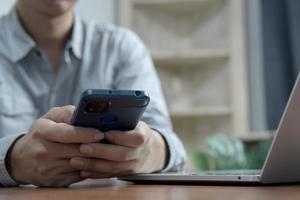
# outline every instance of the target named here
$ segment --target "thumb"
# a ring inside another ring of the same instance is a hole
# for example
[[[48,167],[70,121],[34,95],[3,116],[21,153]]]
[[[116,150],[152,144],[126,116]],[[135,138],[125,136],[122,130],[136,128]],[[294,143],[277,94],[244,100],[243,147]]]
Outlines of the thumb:
[[[67,105],[69,106],[59,107],[55,107],[50,109],[43,117],[44,118],[48,119],[57,123],[63,123],[70,124],[72,116],[75,110],[75,106],[71,105]]]

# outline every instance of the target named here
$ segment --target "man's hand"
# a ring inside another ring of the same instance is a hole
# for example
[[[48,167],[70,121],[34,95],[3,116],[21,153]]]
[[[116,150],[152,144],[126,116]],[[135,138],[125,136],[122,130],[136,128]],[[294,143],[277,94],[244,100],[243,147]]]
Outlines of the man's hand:
[[[104,144],[100,143],[82,144],[80,147],[80,152],[85,156],[75,156],[70,162],[72,167],[77,170],[81,170],[81,176],[84,178],[106,178],[138,173],[151,173],[163,169],[166,158],[166,145],[161,135],[150,128],[144,122],[140,122],[134,130],[126,132],[118,131],[110,131],[105,133],[105,138],[113,144]]]
[[[104,134],[95,129],[75,127],[70,125],[70,120],[74,110],[74,106],[68,106],[64,107],[51,109],[46,115],[34,122],[28,134],[25,135],[16,141],[8,156],[8,167],[12,177],[17,181],[20,182],[33,184],[39,186],[44,186],[57,187],[66,186],[72,183],[77,182],[83,179],[80,175],[80,172],[70,166],[70,158],[78,156],[82,156],[79,150],[80,144],[85,143],[92,143],[100,141],[104,138]]]

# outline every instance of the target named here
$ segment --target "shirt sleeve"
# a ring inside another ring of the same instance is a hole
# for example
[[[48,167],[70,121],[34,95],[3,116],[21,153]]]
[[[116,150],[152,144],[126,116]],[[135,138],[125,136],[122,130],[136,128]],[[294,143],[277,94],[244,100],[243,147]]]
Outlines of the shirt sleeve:
[[[7,154],[11,146],[22,134],[15,134],[17,135],[13,135],[1,138],[0,141],[0,183],[3,188],[3,186],[5,187],[18,186],[18,183],[11,178],[7,169],[5,161],[6,159]]]
[[[186,160],[186,153],[183,144],[173,130],[162,91],[159,78],[158,77],[153,63],[150,56],[149,52],[140,39],[133,32],[126,30],[121,30],[122,34],[119,34],[119,55],[120,61],[115,72],[114,84],[115,89],[124,89],[143,90],[147,91],[150,97],[150,103],[143,116],[142,120],[148,124],[153,129],[157,130],[163,137],[167,145],[169,154],[167,163],[163,172],[170,171],[181,171]]]

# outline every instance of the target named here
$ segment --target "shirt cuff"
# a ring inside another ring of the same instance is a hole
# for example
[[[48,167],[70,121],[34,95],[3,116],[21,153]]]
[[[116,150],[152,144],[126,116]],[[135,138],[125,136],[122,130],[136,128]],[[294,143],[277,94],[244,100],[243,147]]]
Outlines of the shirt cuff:
[[[179,166],[176,166],[175,159],[176,161],[176,157],[175,146],[173,145],[173,141],[168,137],[166,137],[162,134],[161,134],[166,144],[168,152],[168,155],[165,167],[160,172],[176,171],[180,171],[183,169],[179,169]]]
[[[166,149],[167,147],[168,154],[165,166],[162,170],[158,171],[159,173],[170,172],[178,172],[183,171],[183,168],[187,158],[184,147],[183,146],[181,142],[175,134],[176,133],[171,132],[167,130],[165,131],[159,130],[154,128],[163,138],[166,144]]]
[[[18,135],[14,135],[6,137],[0,139],[0,182],[2,186],[7,187],[18,186],[19,184],[14,180],[12,178],[9,174],[7,167],[5,162],[7,154],[11,146],[19,137],[23,135],[24,134],[16,134]]]

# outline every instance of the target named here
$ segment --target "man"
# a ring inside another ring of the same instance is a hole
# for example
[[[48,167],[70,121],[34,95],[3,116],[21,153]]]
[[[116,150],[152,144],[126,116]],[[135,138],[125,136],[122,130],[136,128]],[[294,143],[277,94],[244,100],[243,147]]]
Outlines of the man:
[[[74,7],[77,0],[18,0],[15,8],[6,16],[0,18],[0,137],[0,181],[3,186],[15,186],[19,184],[31,184],[55,187],[65,186],[89,178],[104,178],[136,173],[148,173],[162,171],[180,170],[185,160],[185,151],[180,141],[172,131],[158,79],[148,52],[136,35],[126,30],[119,28],[88,23],[75,14]],[[89,88],[132,89],[143,89],[148,91],[151,97],[151,102],[142,119],[134,130],[128,132],[112,131],[104,133],[94,129],[70,126],[70,119],[75,107],[66,105],[76,105],[82,91]],[[104,138],[108,140],[113,144],[102,144],[98,142]]]

